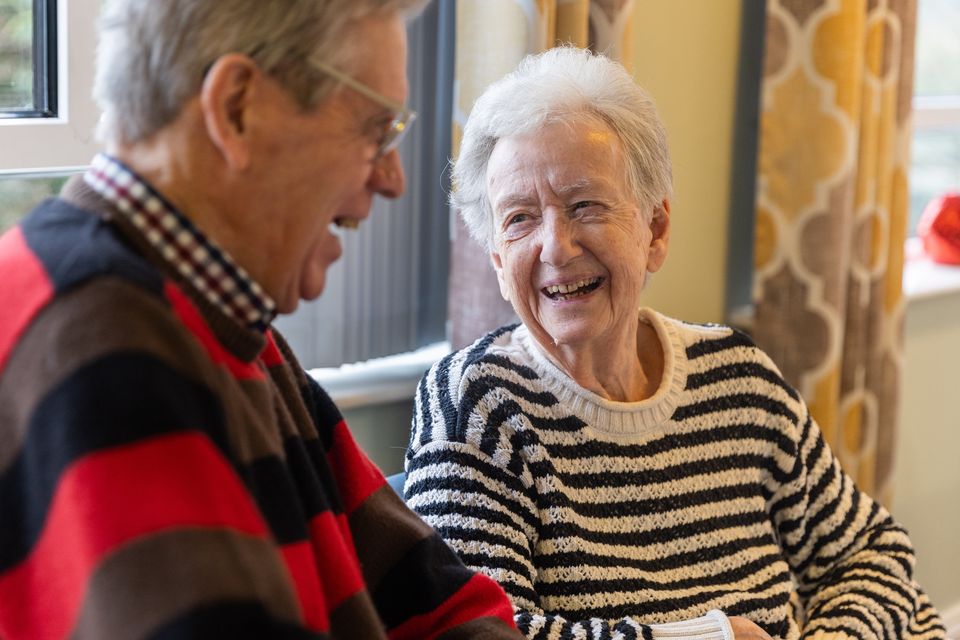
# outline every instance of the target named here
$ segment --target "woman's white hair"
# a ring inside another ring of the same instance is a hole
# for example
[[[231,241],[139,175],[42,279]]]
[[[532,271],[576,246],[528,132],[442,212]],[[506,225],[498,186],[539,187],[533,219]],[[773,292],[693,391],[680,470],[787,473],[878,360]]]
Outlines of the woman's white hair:
[[[493,211],[487,196],[486,173],[489,160],[496,144],[501,138],[534,133],[546,124],[587,116],[597,118],[611,128],[622,144],[626,163],[625,179],[631,192],[649,219],[672,194],[672,174],[665,130],[650,96],[635,82],[622,65],[604,56],[582,49],[566,46],[524,58],[516,70],[489,86],[473,107],[465,127],[458,157],[453,166],[450,202],[460,213],[472,237],[488,250],[493,247]]]
[[[109,0],[101,18],[94,94],[103,112],[98,133],[103,141],[134,142],[145,138],[174,120],[186,102],[199,92],[207,69],[222,55],[235,52],[250,55],[262,69],[280,82],[305,110],[313,107],[330,92],[336,82],[310,65],[313,59],[349,69],[351,57],[362,50],[362,44],[351,44],[350,29],[359,20],[371,14],[398,15],[405,18],[419,11],[428,0]]]

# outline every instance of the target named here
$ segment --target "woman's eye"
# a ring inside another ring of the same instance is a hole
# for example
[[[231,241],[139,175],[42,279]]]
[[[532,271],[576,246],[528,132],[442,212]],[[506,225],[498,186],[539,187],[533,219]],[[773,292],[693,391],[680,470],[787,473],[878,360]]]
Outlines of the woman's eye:
[[[523,213],[518,213],[511,216],[507,219],[506,226],[509,226],[527,221],[530,217],[529,214]]]
[[[592,201],[581,201],[574,204],[574,210],[578,210],[588,208],[595,205],[596,203]]]

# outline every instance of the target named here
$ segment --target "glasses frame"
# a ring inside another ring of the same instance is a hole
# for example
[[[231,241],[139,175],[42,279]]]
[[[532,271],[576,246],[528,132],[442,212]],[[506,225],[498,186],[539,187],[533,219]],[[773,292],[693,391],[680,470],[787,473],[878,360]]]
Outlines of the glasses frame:
[[[331,66],[316,60],[312,65],[313,67],[368,98],[381,106],[391,110],[394,114],[376,151],[375,159],[379,159],[397,148],[417,116],[416,112],[407,108],[403,105],[381,94],[362,82]]]

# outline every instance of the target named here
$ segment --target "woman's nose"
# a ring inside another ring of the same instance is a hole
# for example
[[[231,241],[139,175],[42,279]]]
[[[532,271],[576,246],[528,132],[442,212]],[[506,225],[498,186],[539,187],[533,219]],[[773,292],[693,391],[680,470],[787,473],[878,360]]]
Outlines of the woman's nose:
[[[582,250],[576,236],[575,224],[571,221],[564,218],[551,220],[542,228],[542,243],[540,255],[541,262],[555,266],[563,266],[581,254]]]

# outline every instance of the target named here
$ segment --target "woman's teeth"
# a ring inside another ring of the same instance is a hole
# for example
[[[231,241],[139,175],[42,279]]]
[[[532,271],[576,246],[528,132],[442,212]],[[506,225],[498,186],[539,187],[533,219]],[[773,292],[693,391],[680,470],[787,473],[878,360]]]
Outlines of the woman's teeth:
[[[599,283],[601,279],[597,277],[580,280],[574,283],[566,284],[558,284],[545,287],[544,290],[548,297],[555,299],[561,297],[568,298],[586,294],[593,290]]]

